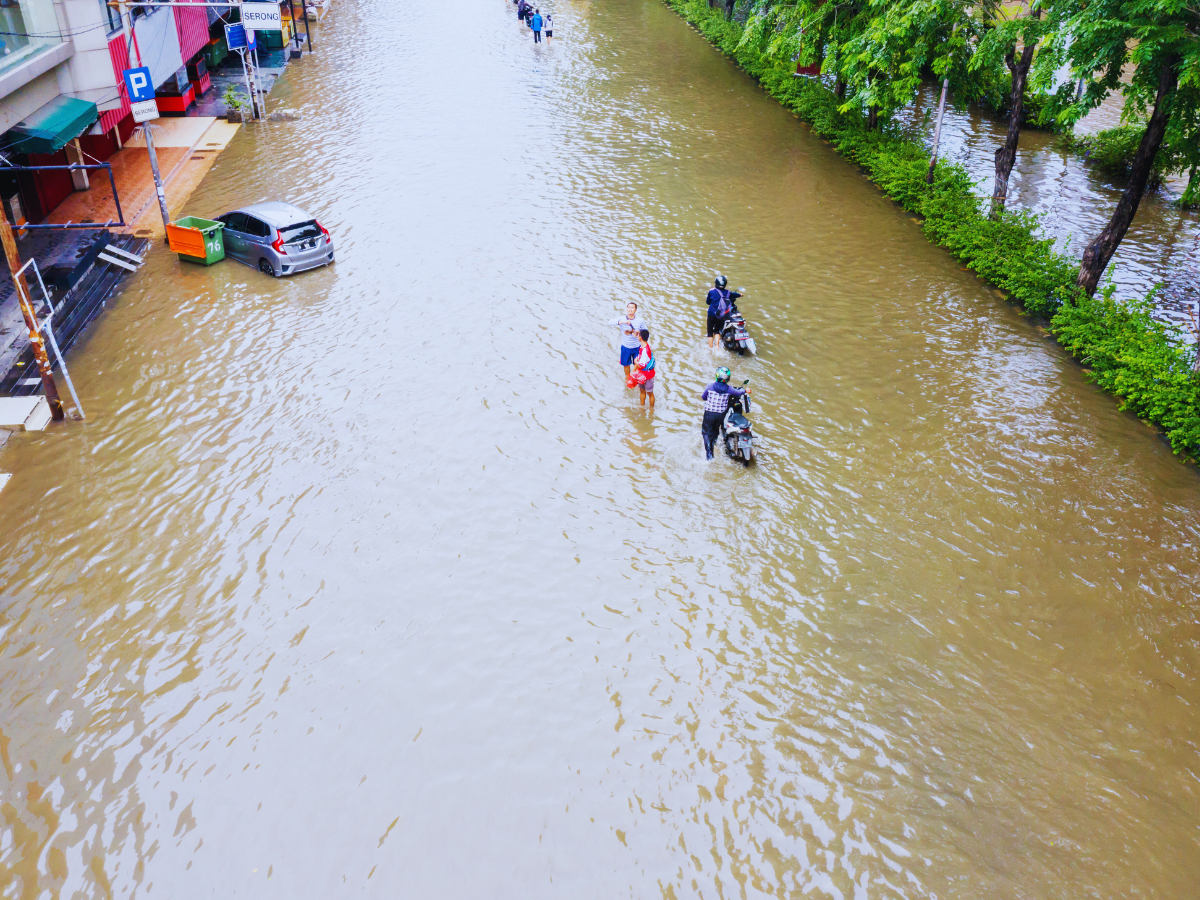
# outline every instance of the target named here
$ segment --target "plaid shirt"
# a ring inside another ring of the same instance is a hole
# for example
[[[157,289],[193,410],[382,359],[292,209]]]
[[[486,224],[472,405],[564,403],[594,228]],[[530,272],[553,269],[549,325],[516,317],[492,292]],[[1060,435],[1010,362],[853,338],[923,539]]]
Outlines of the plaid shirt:
[[[733,388],[723,383],[713,383],[706,387],[701,396],[704,403],[704,411],[709,412],[715,412],[719,413],[727,411],[730,401],[733,397],[744,396],[747,391],[737,388]]]

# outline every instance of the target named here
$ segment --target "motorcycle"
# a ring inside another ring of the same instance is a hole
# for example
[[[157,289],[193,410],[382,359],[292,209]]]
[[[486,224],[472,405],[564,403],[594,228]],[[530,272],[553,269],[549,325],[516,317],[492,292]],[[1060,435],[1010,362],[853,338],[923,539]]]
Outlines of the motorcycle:
[[[736,352],[744,356],[747,352],[756,355],[756,346],[754,341],[749,335],[745,320],[734,303],[728,316],[725,321],[720,335],[723,345],[728,352]]]
[[[747,394],[732,399],[722,422],[721,433],[725,451],[731,459],[742,461],[744,466],[749,466],[754,456],[754,439],[752,424],[746,415],[750,410],[750,399]],[[749,384],[748,379],[743,385]]]

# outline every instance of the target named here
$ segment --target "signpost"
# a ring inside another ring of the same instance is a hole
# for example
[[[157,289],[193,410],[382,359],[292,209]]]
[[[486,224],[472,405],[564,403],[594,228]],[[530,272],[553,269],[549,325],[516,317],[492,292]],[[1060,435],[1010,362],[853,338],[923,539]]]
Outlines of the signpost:
[[[253,118],[259,118],[262,112],[257,96],[252,86],[250,72],[253,67],[253,57],[248,55],[256,46],[255,32],[246,28],[243,23],[225,25],[226,39],[228,48],[237,52],[242,61],[248,96],[251,106],[251,110]]]
[[[154,88],[151,81],[150,71],[148,67],[140,67],[124,70],[123,75],[135,123],[142,123],[159,117]]]
[[[148,67],[125,69],[122,74],[129,98],[135,123],[146,123],[159,117],[154,88]],[[170,221],[165,196],[165,192],[153,143],[152,126],[143,125],[143,133],[145,138],[160,211],[164,225],[164,232]],[[140,63],[140,49],[138,53]]]

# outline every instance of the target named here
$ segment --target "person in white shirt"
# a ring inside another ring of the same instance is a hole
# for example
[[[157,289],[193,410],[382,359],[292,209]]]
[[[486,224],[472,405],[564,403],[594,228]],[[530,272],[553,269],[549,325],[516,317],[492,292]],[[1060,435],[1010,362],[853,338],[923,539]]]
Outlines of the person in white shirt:
[[[544,23],[543,25],[546,42],[548,45],[553,33],[553,22],[551,13],[547,13],[544,17]]]
[[[647,328],[645,321],[639,316],[637,303],[631,301],[627,304],[625,316],[615,319],[608,323],[612,327],[617,327],[622,331],[620,358],[626,379],[630,376],[630,369],[640,350],[639,332]]]

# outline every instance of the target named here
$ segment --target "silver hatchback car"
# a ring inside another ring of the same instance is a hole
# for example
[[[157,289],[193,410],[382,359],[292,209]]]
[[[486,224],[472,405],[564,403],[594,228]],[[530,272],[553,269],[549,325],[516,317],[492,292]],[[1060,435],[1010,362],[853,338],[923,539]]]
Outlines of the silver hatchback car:
[[[224,223],[224,240],[226,255],[276,277],[293,274],[334,262],[334,248],[330,234],[316,219],[297,207],[281,201],[268,201],[241,208],[221,216],[216,220]]]

